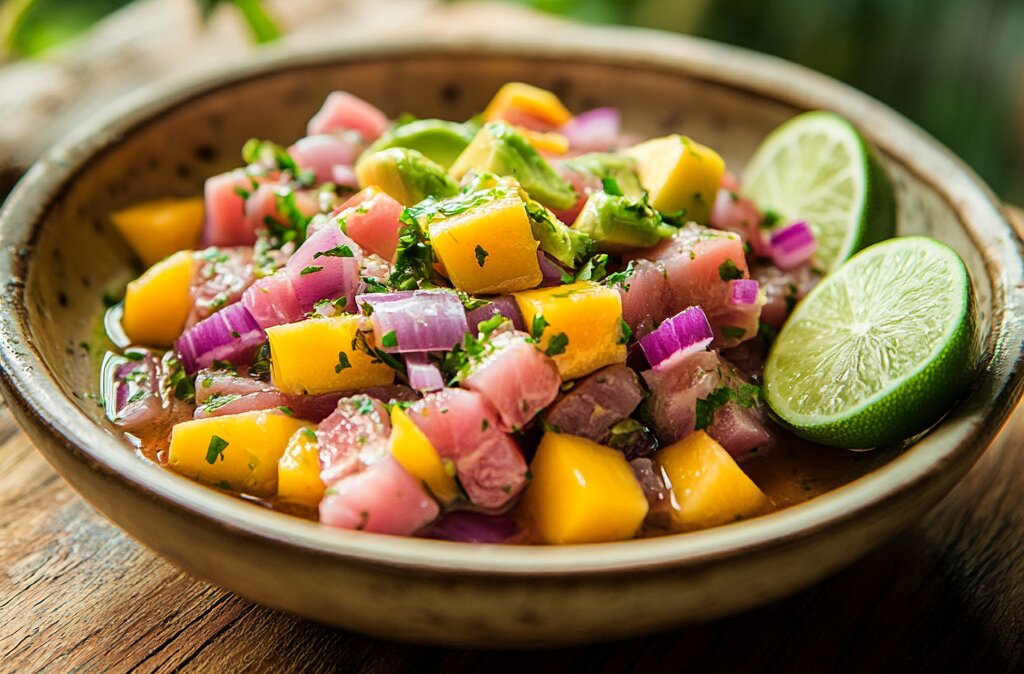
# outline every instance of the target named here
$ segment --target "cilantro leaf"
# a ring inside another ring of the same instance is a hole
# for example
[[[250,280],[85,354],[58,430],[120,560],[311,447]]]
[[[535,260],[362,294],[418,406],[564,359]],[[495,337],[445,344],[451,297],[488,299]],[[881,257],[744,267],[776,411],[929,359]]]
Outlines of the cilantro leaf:
[[[489,254],[483,247],[478,244],[475,248],[475,255],[478,265],[482,268],[485,263],[485,261]]]
[[[564,353],[569,341],[569,337],[564,332],[556,334],[550,339],[544,352],[549,356],[554,356]]]
[[[222,462],[224,459],[223,452],[229,446],[228,442],[216,435],[212,435],[205,458],[208,464],[213,465],[219,458]]]
[[[343,370],[352,367],[349,359],[346,353],[342,351],[338,353],[338,363],[334,366],[334,370],[336,374],[340,374]]]
[[[743,278],[743,273],[738,268],[731,258],[727,258],[719,265],[718,272],[721,280],[727,282],[729,281]]]

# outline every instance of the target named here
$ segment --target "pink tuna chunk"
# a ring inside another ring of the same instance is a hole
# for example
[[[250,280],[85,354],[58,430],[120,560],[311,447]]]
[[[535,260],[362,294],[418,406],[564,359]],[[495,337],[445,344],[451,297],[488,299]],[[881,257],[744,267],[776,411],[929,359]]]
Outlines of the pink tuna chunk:
[[[771,443],[772,437],[766,427],[761,406],[745,407],[737,402],[730,402],[716,412],[713,422],[707,432],[717,441],[734,457],[738,459],[746,455],[752,449]]]
[[[762,217],[753,201],[740,195],[735,191],[723,187],[719,190],[710,217],[710,226],[716,229],[735,232],[740,235],[744,242],[749,244],[750,252],[756,257],[770,257],[771,253],[770,245],[767,237],[761,228]]]
[[[617,285],[622,301],[623,318],[633,331],[633,336],[638,339],[651,332],[658,322],[672,315],[674,304],[667,280],[667,275],[663,263],[646,260],[636,260],[633,265],[632,274],[623,282]]]
[[[396,535],[411,535],[434,520],[440,514],[438,504],[428,495],[420,483],[414,478],[393,458],[389,456],[358,473],[342,480],[328,490],[328,494],[320,504],[319,511],[321,523],[333,527]]]
[[[772,265],[755,265],[751,270],[751,277],[759,281],[766,298],[766,303],[762,309],[761,320],[776,329],[781,328],[796,302],[801,299],[817,284],[821,276],[811,268],[810,262],[788,270],[782,270]]]
[[[394,258],[398,242],[399,231],[403,225],[399,219],[405,207],[387,194],[373,188],[368,188],[355,195],[344,205],[344,209],[338,214],[337,219],[344,231],[363,248],[389,261]],[[348,206],[354,201],[354,205]]]
[[[514,440],[500,429],[497,412],[483,397],[472,391],[451,388],[427,395],[408,409],[409,416],[423,431],[442,457],[453,462],[460,482],[473,503],[486,508],[500,508],[516,497],[525,485],[527,466]]]
[[[317,183],[332,182],[334,178],[334,170],[336,166],[352,167],[364,147],[363,143],[353,134],[346,135],[338,134],[321,134],[304,137],[287,149],[301,171],[312,171],[316,176]]]
[[[643,399],[644,392],[634,371],[625,365],[615,364],[602,369],[579,381],[545,413],[545,422],[558,432],[581,436],[602,444],[606,443],[610,436],[612,427],[630,416]]]
[[[246,222],[243,197],[239,192],[250,192],[253,188],[252,180],[243,168],[207,178],[204,189],[204,198],[205,218],[203,239],[204,245],[227,246],[252,246],[256,239],[255,232]]]
[[[305,314],[298,301],[291,277],[285,270],[278,270],[275,274],[258,280],[243,293],[242,301],[260,327],[266,329],[273,326],[296,322],[304,318]]]
[[[732,317],[730,304],[731,294],[728,281],[732,278],[747,278],[748,272],[742,242],[739,236],[731,232],[723,232],[693,224],[689,224],[680,229],[677,233],[656,246],[633,254],[631,258],[652,260],[663,264],[671,297],[670,314],[655,319],[662,320],[691,306],[700,306],[714,329],[716,347],[728,348],[752,336],[736,337],[724,333],[722,329],[731,326],[727,321]]]
[[[349,130],[357,131],[361,135],[364,142],[370,143],[377,139],[388,127],[388,120],[385,114],[375,106],[347,92],[336,91],[329,94],[320,110],[310,120],[307,127],[307,136]]]
[[[486,353],[461,384],[465,387],[480,394],[497,410],[505,429],[521,429],[542,409],[552,402],[558,394],[561,380],[557,366],[553,360],[527,341],[528,334],[520,332],[505,332],[493,336],[488,343]]]
[[[251,247],[240,247],[220,248],[212,247],[200,252],[195,255],[197,263],[194,267],[191,283],[190,292],[193,299],[193,306],[185,326],[189,327],[213,314],[216,310],[240,300],[243,292],[254,282],[253,252]]]
[[[319,424],[316,433],[318,439],[323,482],[330,487],[349,476],[360,472],[389,455],[388,442],[391,427],[388,412],[381,401],[365,395],[345,397],[338,401],[336,410]]]

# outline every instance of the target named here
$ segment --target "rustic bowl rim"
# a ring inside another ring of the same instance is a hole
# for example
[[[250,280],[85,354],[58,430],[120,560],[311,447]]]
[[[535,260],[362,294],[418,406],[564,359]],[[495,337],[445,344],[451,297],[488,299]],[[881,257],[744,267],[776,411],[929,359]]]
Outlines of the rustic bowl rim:
[[[53,437],[76,458],[166,506],[267,543],[294,547],[350,562],[432,573],[545,576],[622,573],[645,569],[696,565],[782,546],[815,535],[884,507],[902,492],[975,459],[1002,425],[1019,396],[1022,383],[1021,346],[1024,342],[1021,243],[993,194],[961,160],[907,120],[877,101],[823,75],[779,59],[712,42],[639,29],[592,29],[578,31],[556,45],[539,37],[479,35],[455,39],[431,38],[399,39],[385,44],[353,43],[333,49],[287,48],[209,73],[145,88],[119,101],[60,142],[21,179],[0,212],[0,275],[5,281],[0,319],[0,372],[9,402],[18,407],[33,430]],[[544,547],[487,546],[405,538],[328,529],[311,522],[258,508],[141,461],[82,413],[60,389],[33,343],[24,302],[26,260],[20,249],[31,248],[45,214],[63,186],[87,169],[88,159],[116,145],[122,137],[214,90],[280,71],[348,61],[366,61],[413,56],[481,54],[530,60],[602,63],[678,73],[798,107],[825,107],[851,118],[883,153],[896,157],[951,205],[984,257],[993,292],[992,330],[987,343],[990,358],[977,378],[994,392],[990,405],[969,415],[953,415],[904,453],[860,479],[797,506],[751,520],[693,533],[613,543]]]

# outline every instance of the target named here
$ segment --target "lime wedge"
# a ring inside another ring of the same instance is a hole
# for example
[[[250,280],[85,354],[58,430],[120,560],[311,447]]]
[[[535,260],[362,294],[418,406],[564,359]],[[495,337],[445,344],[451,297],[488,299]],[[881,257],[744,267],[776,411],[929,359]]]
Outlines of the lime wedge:
[[[895,212],[892,188],[884,171],[874,158],[867,144],[854,127],[842,117],[828,112],[817,111],[802,114],[781,125],[765,138],[747,165],[743,177],[743,190],[764,211],[771,211],[781,216],[782,225],[805,219],[814,232],[818,245],[814,263],[820,269],[827,272],[835,269],[855,252],[873,243],[892,237],[895,232]]]
[[[896,238],[865,249],[825,279],[799,303],[772,346],[764,372],[764,398],[776,415],[799,435],[823,444],[851,448],[867,448],[898,442],[928,428],[948,410],[963,392],[979,359],[969,274],[959,256],[946,245],[924,237]]]

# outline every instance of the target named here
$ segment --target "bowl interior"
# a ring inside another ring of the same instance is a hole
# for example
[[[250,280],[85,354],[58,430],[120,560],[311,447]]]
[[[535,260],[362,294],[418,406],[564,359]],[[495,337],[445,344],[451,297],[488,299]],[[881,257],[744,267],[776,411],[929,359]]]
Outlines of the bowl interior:
[[[203,86],[154,102],[66,148],[35,169],[37,183],[46,171],[70,173],[61,186],[45,185],[39,216],[14,234],[5,231],[5,243],[19,247],[13,271],[24,301],[24,334],[44,366],[42,374],[63,393],[35,403],[58,406],[64,418],[80,423],[82,414],[108,435],[104,442],[89,442],[89,451],[101,463],[121,466],[131,447],[106,420],[96,397],[97,320],[104,310],[103,293],[118,295],[138,269],[108,219],[111,211],[149,198],[199,195],[206,176],[240,165],[240,149],[246,138],[259,137],[287,144],[304,134],[305,124],[330,90],[344,89],[378,104],[390,117],[408,111],[420,117],[466,118],[479,111],[502,82],[524,80],[555,91],[574,111],[607,104],[621,108],[626,129],[643,137],[681,131],[721,151],[731,170],[738,173],[757,144],[772,128],[798,112],[815,107],[833,107],[853,118],[880,150],[879,156],[893,178],[899,205],[899,234],[926,234],[949,244],[963,257],[972,275],[982,331],[990,355],[1007,348],[1009,355],[990,360],[973,393],[943,424],[956,430],[917,444],[902,454],[923,454],[912,470],[921,470],[960,442],[984,443],[982,423],[1004,414],[1017,385],[1010,385],[1020,335],[1005,336],[1008,277],[1019,278],[1019,267],[1007,272],[1002,257],[1016,258],[1017,245],[986,191],[968,175],[942,185],[935,181],[940,170],[960,172],[960,166],[915,129],[889,112],[872,113],[874,103],[821,77],[822,93],[812,94],[807,81],[787,87],[785,66],[772,65],[759,85],[749,84],[751,64],[728,52],[719,70],[705,64],[720,48],[697,47],[694,59],[660,62],[597,53],[583,54],[585,48],[544,55],[525,55],[512,47],[481,49],[394,48],[380,53],[284,60],[276,71],[245,73],[215,87]],[[172,474],[146,473],[170,490],[196,490]],[[203,498],[230,510],[229,498],[211,493]],[[285,517],[251,508],[261,523]],[[309,536],[327,541],[329,535],[310,527]],[[1010,249],[993,254],[994,241]],[[923,148],[928,151],[911,157],[908,151]],[[971,195],[966,206],[958,190]],[[757,520],[726,528],[753,526]]]

